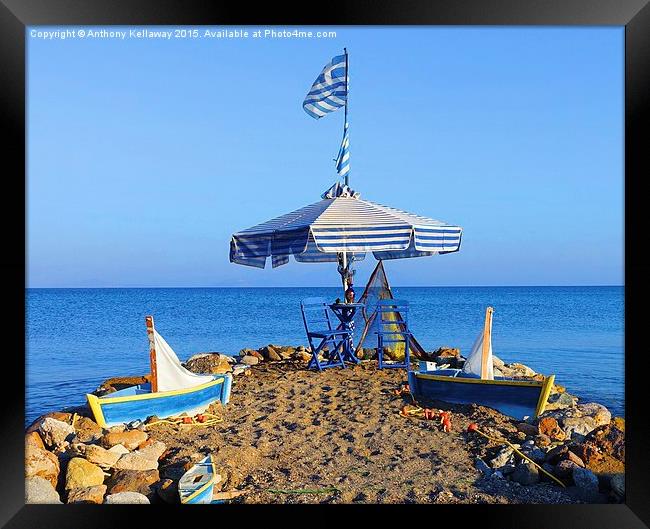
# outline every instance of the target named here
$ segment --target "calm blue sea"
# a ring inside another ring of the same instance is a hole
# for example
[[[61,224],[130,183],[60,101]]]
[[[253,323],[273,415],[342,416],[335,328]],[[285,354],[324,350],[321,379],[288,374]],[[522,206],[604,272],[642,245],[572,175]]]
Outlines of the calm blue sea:
[[[244,347],[256,348],[268,344],[306,344],[299,306],[300,299],[318,294],[333,300],[342,293],[336,288],[126,288],[122,289],[27,289],[26,294],[27,313],[26,336],[26,423],[47,411],[85,402],[85,393],[94,390],[104,379],[115,376],[140,375],[148,372],[148,344],[143,316],[153,314],[158,329],[183,361],[196,352],[215,351],[234,355]],[[603,403],[615,414],[624,415],[624,289],[618,287],[393,287],[394,297],[409,300],[411,329],[425,349],[432,350],[444,345],[458,347],[466,354],[482,328],[486,305],[493,305],[493,352],[507,362],[521,362],[544,374],[556,373],[556,381],[581,398]]]

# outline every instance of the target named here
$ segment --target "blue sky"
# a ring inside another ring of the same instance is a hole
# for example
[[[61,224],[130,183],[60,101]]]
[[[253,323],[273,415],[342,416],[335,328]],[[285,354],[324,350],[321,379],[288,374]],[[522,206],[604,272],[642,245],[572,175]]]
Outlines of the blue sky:
[[[624,29],[620,27],[569,28],[455,27],[382,28],[340,27],[335,29],[336,39],[39,39],[28,35],[27,285],[33,287],[204,286],[264,286],[339,285],[335,264],[290,264],[277,269],[253,269],[228,263],[230,234],[313,202],[336,180],[334,161],[342,131],[342,110],[315,121],[301,109],[302,100],[325,63],[346,45],[350,54],[350,97],[351,185],[366,199],[463,226],[464,234],[460,253],[385,263],[393,285],[566,285],[623,284],[624,198]],[[358,265],[357,283],[364,283],[375,262],[371,257]]]

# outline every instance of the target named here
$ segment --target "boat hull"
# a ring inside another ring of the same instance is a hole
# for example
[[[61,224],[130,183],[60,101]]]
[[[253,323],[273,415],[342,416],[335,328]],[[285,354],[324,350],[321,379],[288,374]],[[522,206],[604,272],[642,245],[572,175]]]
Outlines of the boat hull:
[[[542,381],[514,380],[503,379],[489,380],[432,374],[412,371],[408,376],[410,390],[416,398],[423,398],[461,404],[467,404],[474,403],[492,408],[517,419],[522,419],[526,417],[535,417],[543,413],[547,400],[554,383],[554,375],[548,376]]]
[[[195,387],[170,391],[152,393],[149,384],[137,385],[100,397],[90,394],[86,395],[88,402],[96,421],[100,426],[105,428],[138,420],[144,421],[148,417],[154,415],[162,419],[183,414],[193,415],[205,411],[211,403],[219,401],[226,405],[229,400],[232,381],[231,374],[216,375],[212,381]]]
[[[214,486],[217,482],[217,475],[216,468],[211,456],[207,456],[204,460],[193,466],[179,481],[178,488],[181,504],[211,504],[213,498]]]

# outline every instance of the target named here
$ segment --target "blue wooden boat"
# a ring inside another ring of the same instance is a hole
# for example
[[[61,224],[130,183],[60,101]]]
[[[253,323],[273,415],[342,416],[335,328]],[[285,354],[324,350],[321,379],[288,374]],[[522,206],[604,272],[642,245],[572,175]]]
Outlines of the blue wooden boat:
[[[211,504],[214,490],[214,485],[220,481],[221,476],[216,473],[216,469],[211,455],[209,455],[194,466],[183,475],[179,481],[178,486],[179,497],[182,504]]]
[[[179,415],[184,413],[190,416],[203,412],[214,402],[219,401],[226,405],[229,400],[232,383],[232,375],[228,373],[216,375],[199,375],[190,372],[184,368],[171,348],[161,336],[154,329],[152,317],[148,316],[146,320],[150,344],[151,383],[132,386],[100,397],[92,394],[86,394],[87,400],[97,423],[105,428],[138,420],[144,421],[148,417],[154,415],[162,419]]]
[[[474,403],[493,408],[505,414],[518,419],[538,416],[543,412],[554,383],[554,375],[547,376],[542,380],[525,380],[502,377],[494,377],[492,363],[491,332],[493,308],[488,306],[484,329],[477,340],[462,369],[439,369],[429,363],[422,362],[420,372],[412,371],[407,375],[410,389],[415,397],[454,403],[467,404]]]

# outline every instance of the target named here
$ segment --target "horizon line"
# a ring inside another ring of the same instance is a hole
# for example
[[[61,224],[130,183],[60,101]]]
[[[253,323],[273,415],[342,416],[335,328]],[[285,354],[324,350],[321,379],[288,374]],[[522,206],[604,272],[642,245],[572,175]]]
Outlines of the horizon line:
[[[25,290],[36,289],[85,289],[89,290],[100,289],[217,289],[215,288],[223,289],[254,288],[264,289],[285,288],[341,288],[340,286],[306,285],[259,286],[261,285],[241,286],[220,286],[215,286],[49,286],[25,287]],[[592,287],[596,288],[605,287],[624,287],[626,284],[595,284],[553,285],[543,285],[528,284],[524,285],[391,285],[391,288],[572,288],[579,287],[588,288]]]

